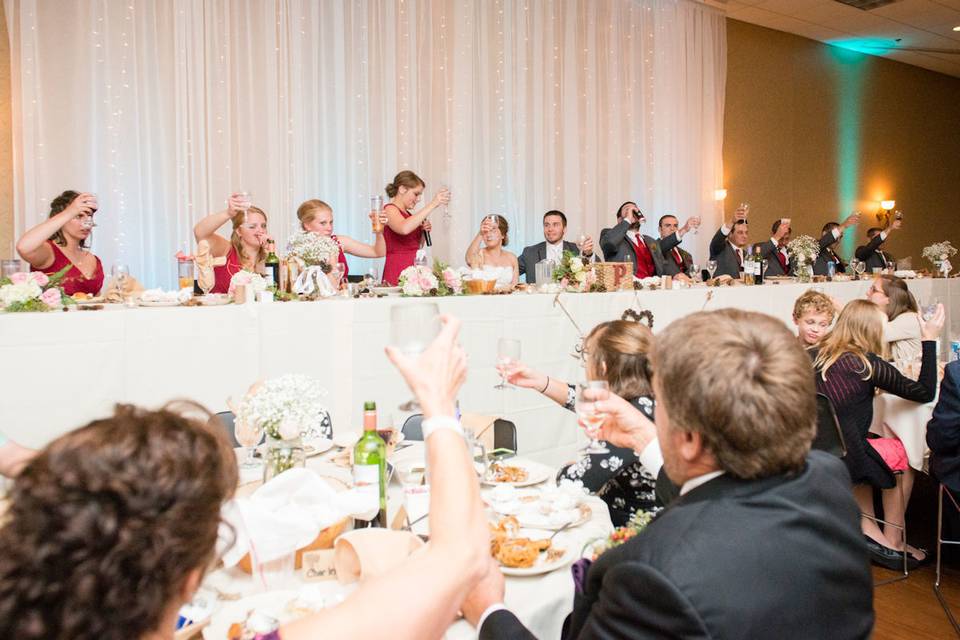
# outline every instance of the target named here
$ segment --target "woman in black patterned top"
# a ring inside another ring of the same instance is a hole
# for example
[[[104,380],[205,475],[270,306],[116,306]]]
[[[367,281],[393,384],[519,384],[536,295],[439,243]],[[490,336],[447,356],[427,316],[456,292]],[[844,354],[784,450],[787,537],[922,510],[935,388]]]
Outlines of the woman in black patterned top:
[[[647,354],[651,346],[652,333],[646,325],[634,321],[618,320],[598,324],[584,340],[583,354],[587,379],[603,379],[608,382],[611,392],[628,400],[652,421],[654,417],[654,407]],[[614,526],[623,526],[636,511],[655,511],[655,477],[642,465],[635,451],[606,444],[607,454],[584,454],[576,461],[562,468],[556,477],[582,482],[585,488],[602,498],[608,505]],[[508,381],[517,386],[536,390],[570,411],[574,411],[576,392],[574,385],[532,370],[520,362],[503,372]]]
[[[908,464],[903,464],[905,453],[898,439],[874,439],[868,436],[873,417],[873,400],[878,389],[915,402],[930,402],[935,396],[937,378],[936,342],[944,323],[944,312],[941,304],[931,321],[919,320],[922,334],[922,363],[919,379],[915,381],[903,375],[879,355],[884,353],[883,328],[887,318],[878,306],[867,300],[853,300],[843,309],[832,332],[822,340],[814,361],[817,389],[832,400],[844,436],[847,449],[845,460],[854,484],[854,494],[862,514],[873,516],[873,486],[882,489],[885,520],[901,525],[912,485],[913,473]],[[873,521],[861,517],[862,531],[874,543],[891,550],[903,550],[899,530],[892,528],[884,531]],[[904,474],[896,478],[890,470],[899,461]],[[921,551],[910,548],[910,553],[918,560],[924,559]],[[897,483],[902,483],[904,498],[901,502]]]

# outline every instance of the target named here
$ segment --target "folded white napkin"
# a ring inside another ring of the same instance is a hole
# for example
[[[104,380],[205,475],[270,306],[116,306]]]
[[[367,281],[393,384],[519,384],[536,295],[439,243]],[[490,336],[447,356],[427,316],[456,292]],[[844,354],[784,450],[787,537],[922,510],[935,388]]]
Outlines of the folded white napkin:
[[[376,494],[366,493],[353,489],[339,492],[314,472],[304,468],[294,468],[277,476],[259,488],[247,498],[237,498],[223,506],[220,542],[223,548],[232,538],[228,528],[232,526],[235,533],[236,543],[222,554],[224,565],[230,567],[236,564],[251,550],[259,562],[269,561],[291,551],[305,547],[314,541],[321,530],[348,516],[370,519],[376,512],[378,507]],[[284,545],[277,544],[278,538],[289,543]]]

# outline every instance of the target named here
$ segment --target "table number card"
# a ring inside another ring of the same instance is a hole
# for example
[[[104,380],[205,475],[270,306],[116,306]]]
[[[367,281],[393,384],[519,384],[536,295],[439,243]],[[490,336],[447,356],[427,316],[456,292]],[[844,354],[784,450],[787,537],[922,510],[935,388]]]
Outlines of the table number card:
[[[304,552],[302,556],[302,565],[303,579],[309,582],[313,582],[331,580],[336,580],[337,575],[334,563],[334,548],[314,551]]]

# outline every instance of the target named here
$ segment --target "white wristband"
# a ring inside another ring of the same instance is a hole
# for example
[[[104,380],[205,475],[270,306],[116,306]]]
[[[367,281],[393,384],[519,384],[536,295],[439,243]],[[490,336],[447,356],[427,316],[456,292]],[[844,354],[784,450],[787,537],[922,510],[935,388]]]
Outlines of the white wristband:
[[[455,418],[451,416],[435,416],[426,419],[422,422],[421,429],[423,434],[424,442],[428,439],[432,433],[438,430],[445,429],[453,431],[463,437],[464,433],[459,421]]]

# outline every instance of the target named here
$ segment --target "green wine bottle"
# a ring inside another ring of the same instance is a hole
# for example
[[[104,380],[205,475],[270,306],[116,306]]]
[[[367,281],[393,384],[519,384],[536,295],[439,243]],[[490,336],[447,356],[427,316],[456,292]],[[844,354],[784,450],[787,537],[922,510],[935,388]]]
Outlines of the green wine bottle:
[[[362,436],[354,447],[354,454],[353,475],[354,485],[364,491],[377,492],[379,497],[379,511],[368,526],[387,528],[386,477],[386,446],[383,440],[377,433],[377,415],[375,402],[364,402],[363,427],[364,431]]]
[[[279,258],[275,252],[275,244],[273,240],[268,240],[267,247],[268,254],[265,259],[265,266],[268,278],[272,280],[275,287],[279,290],[281,283],[280,262]]]

